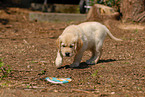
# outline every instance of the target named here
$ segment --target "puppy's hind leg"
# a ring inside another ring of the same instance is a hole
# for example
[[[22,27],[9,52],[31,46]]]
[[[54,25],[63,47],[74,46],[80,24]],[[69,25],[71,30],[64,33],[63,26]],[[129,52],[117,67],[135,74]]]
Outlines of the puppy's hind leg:
[[[97,57],[96,56],[97,54],[95,49],[92,49],[91,51],[92,53],[92,57],[88,60],[86,62],[87,64],[94,65],[95,63],[95,61],[94,61]]]
[[[95,60],[95,62],[96,64],[99,60],[102,54],[102,50],[103,42],[104,40],[100,41],[96,46],[96,50],[97,56]]]
[[[97,58],[95,60],[96,65],[97,63],[100,59],[102,54],[102,48],[100,48],[98,49]]]
[[[94,49],[92,51],[92,56],[88,61],[87,59],[86,63],[92,65],[96,64],[99,60],[102,54],[102,42],[101,42],[99,43],[98,43]]]

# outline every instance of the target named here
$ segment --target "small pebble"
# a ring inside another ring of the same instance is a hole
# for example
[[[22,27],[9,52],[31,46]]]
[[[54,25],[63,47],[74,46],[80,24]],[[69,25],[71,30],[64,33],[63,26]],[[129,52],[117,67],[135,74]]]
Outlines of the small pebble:
[[[54,90],[54,92],[58,92],[58,90]]]
[[[111,92],[111,94],[115,94],[115,92]]]
[[[27,68],[30,68],[32,66],[28,65]]]

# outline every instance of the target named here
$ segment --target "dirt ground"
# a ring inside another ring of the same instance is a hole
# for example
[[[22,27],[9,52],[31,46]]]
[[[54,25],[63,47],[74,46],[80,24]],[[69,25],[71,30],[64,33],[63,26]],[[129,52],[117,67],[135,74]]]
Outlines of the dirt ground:
[[[118,27],[118,25],[123,25],[122,21],[117,21],[113,20],[109,22],[110,30],[113,35],[124,40],[123,42],[117,42],[107,37],[106,38],[103,47],[103,54],[98,64],[92,65],[86,65],[84,61],[92,55],[89,51],[85,52],[82,61],[79,68],[69,68],[69,66],[72,62],[74,58],[65,58],[65,60],[62,68],[58,69],[55,66],[54,61],[56,56],[57,48],[55,42],[59,35],[61,34],[65,27],[71,24],[78,24],[75,22],[59,22],[45,23],[33,21],[29,21],[29,15],[30,10],[26,9],[16,8],[0,8],[0,58],[3,58],[2,61],[5,65],[3,66],[7,71],[10,67],[12,70],[8,76],[0,80],[0,96],[3,97],[52,97],[67,97],[65,96],[74,97],[144,97],[145,83],[144,84],[145,75],[144,77],[145,61],[144,62],[145,54],[145,30],[131,29],[126,29],[124,30]],[[72,77],[72,82],[60,85],[49,83],[43,79],[47,77]],[[1,77],[3,74],[1,70],[0,75]],[[140,24],[144,26],[144,24]],[[8,65],[11,67],[6,66]]]

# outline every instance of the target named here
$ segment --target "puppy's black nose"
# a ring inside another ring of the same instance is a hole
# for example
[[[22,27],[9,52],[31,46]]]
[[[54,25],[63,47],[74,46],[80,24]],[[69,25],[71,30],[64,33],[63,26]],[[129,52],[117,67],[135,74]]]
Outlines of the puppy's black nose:
[[[71,53],[67,52],[64,54],[68,57],[71,55],[69,54]]]

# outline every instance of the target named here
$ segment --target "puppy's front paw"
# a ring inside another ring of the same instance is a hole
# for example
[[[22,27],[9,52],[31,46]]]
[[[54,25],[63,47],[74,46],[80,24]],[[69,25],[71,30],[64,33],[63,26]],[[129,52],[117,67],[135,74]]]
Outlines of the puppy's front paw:
[[[55,64],[57,68],[61,67],[62,63],[62,60],[60,59],[56,59],[55,62]]]
[[[74,68],[79,66],[79,63],[74,63],[69,66],[72,68]]]

